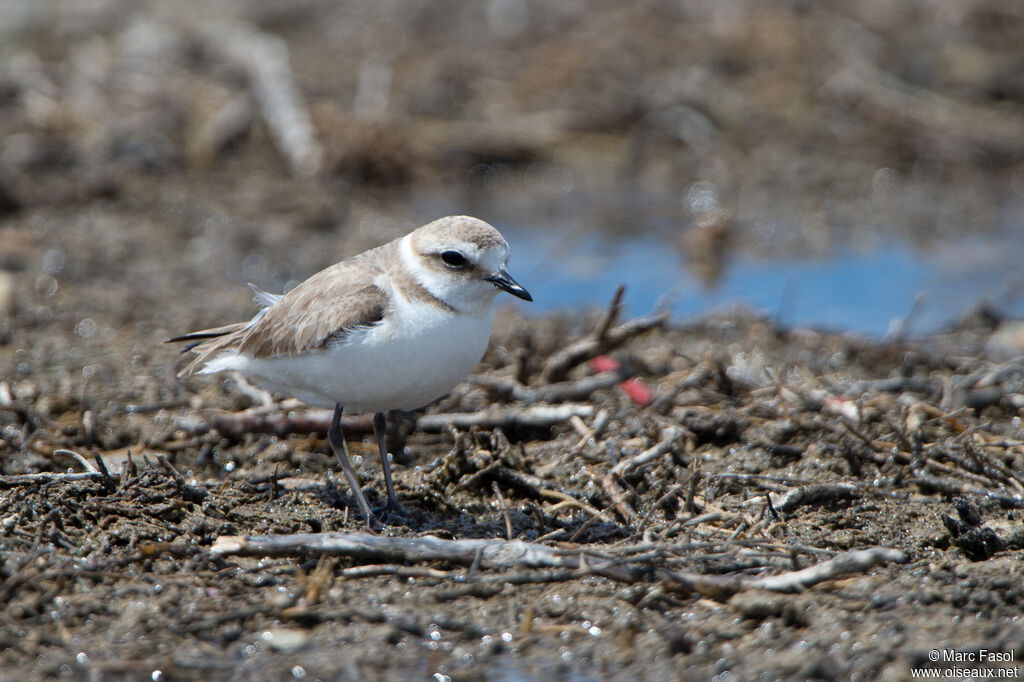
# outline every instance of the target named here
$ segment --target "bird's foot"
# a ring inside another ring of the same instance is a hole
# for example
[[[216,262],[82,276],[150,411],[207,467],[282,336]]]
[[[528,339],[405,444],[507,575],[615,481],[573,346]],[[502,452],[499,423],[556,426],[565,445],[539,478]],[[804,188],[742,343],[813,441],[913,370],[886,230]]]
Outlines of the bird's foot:
[[[408,513],[396,499],[389,499],[384,505],[372,510],[379,521],[389,525],[399,523],[406,521],[410,518]]]
[[[363,518],[366,531],[372,534],[376,534],[384,529],[385,521],[383,523],[376,513],[374,512]]]

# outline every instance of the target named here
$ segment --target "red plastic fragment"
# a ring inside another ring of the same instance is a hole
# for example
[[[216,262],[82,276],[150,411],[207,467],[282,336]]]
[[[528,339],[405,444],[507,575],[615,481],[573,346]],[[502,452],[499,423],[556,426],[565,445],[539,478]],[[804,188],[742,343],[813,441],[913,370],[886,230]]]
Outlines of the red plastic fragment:
[[[642,406],[648,406],[653,400],[653,392],[643,382],[640,378],[633,377],[619,382],[618,387],[636,403]],[[592,370],[599,373],[617,371],[621,370],[621,363],[607,355],[600,355],[590,360],[589,365]]]
[[[590,367],[596,372],[601,373],[601,372],[618,371],[621,367],[621,363],[607,355],[601,355],[591,359],[589,362]]]
[[[618,385],[634,402],[642,406],[648,406],[653,400],[653,392],[643,382],[640,378],[634,377],[621,382]]]

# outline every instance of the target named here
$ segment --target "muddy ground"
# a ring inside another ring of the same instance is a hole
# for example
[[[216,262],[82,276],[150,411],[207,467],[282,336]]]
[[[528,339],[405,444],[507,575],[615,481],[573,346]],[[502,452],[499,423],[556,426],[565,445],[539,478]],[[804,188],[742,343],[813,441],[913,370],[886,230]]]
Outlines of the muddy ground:
[[[490,570],[441,561],[427,563],[322,557],[318,552],[280,558],[215,556],[210,549],[220,536],[363,530],[346,487],[333,480],[322,434],[225,436],[195,423],[253,408],[227,381],[183,386],[155,368],[168,366],[172,354],[128,328],[134,347],[84,339],[89,372],[19,370],[5,385],[2,579],[4,676],[137,679],[159,670],[162,679],[350,679],[447,676],[457,679],[705,679],[727,672],[740,678],[904,678],[936,649],[1011,651],[1020,643],[1022,406],[1024,367],[995,361],[986,349],[996,323],[980,314],[951,335],[926,342],[876,344],[807,331],[774,329],[770,321],[738,314],[653,331],[613,353],[653,393],[653,403],[642,407],[621,386],[606,387],[571,402],[596,410],[576,425],[476,428],[408,435],[396,485],[410,517],[382,531],[387,537],[496,538],[514,538],[620,560],[643,569],[625,578],[543,569]],[[498,321],[495,342],[475,381],[462,386],[427,413],[463,413],[496,405],[514,415],[528,407],[480,387],[518,376],[534,381],[549,354],[589,329],[585,322],[521,319],[509,312]],[[881,546],[905,552],[905,563],[883,563],[791,593],[759,589],[699,590],[656,572],[659,568],[718,578],[783,574],[856,550]],[[354,438],[352,446],[372,500],[384,489],[371,437]],[[63,473],[86,470],[63,450],[101,455],[111,477],[62,481]],[[604,483],[612,467],[667,440],[664,453]],[[577,385],[594,373],[583,366],[565,380]],[[54,351],[41,363],[58,367],[71,360]],[[54,476],[29,481],[18,474],[55,471]]]
[[[275,556],[225,553],[225,537],[364,532],[351,496],[326,453],[323,415],[280,397],[274,402],[229,378],[179,380],[177,350],[161,343],[176,333],[239,319],[253,311],[246,280],[273,291],[442,213],[470,211],[494,222],[567,214],[574,229],[655,233],[713,274],[736,251],[789,256],[822,253],[837,241],[869,240],[890,229],[921,245],[942,235],[998,232],[1001,212],[1022,185],[1020,17],[1001,3],[961,3],[669,4],[535,6],[529,3],[387,5],[226,3],[171,12],[159,3],[13,3],[4,7],[0,120],[0,679],[769,679],[909,679],[913,667],[976,667],[981,649],[1020,659],[1024,485],[1024,328],[981,305],[942,335],[878,340],[779,325],[742,309],[695,319],[614,319],[600,309],[548,316],[502,307],[489,351],[474,376],[437,403],[398,422],[395,485],[409,514],[379,531],[382,539],[519,540],[540,545],[556,566],[298,550]],[[381,502],[383,482],[365,420],[346,422],[370,502]],[[308,121],[274,126],[274,96],[293,86]]]

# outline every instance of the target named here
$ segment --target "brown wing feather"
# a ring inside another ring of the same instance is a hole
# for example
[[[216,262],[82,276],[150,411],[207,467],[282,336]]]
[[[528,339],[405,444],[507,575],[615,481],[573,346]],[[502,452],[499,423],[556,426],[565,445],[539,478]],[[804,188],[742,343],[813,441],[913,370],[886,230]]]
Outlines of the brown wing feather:
[[[321,349],[357,329],[375,324],[382,320],[387,311],[387,295],[374,282],[383,271],[380,264],[388,258],[387,250],[395,248],[393,242],[333,265],[314,275],[287,293],[253,322],[227,326],[184,335],[175,340],[199,340],[191,349],[198,355],[180,374],[185,375],[192,373],[223,350],[234,349],[257,358],[288,356]]]
[[[386,310],[386,294],[375,285],[371,284],[346,295],[334,296],[309,291],[294,297],[287,296],[266,311],[261,319],[239,336],[236,346],[239,351],[257,358],[264,358],[284,355],[288,356],[322,348],[329,342],[342,338],[354,329],[372,325],[382,320]]]
[[[235,323],[219,327],[201,330],[174,337],[163,342],[165,343],[190,342],[196,342],[185,348],[185,350],[189,350],[203,341],[233,333],[245,327],[246,323]]]

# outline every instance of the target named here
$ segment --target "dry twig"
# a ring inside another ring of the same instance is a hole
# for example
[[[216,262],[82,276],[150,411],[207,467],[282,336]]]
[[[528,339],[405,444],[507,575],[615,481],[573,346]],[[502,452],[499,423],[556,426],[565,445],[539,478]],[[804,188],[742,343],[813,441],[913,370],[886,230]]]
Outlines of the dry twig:
[[[303,176],[314,176],[320,169],[323,152],[316,138],[315,131],[290,66],[287,45],[281,39],[244,24],[217,23],[208,25],[204,35],[208,47],[223,56],[247,75],[263,116],[278,148],[296,174]]]
[[[496,569],[542,568],[573,569],[579,578],[590,573],[622,582],[663,582],[669,590],[679,593],[696,593],[725,598],[742,590],[757,589],[787,592],[802,590],[824,581],[852,573],[865,572],[876,566],[890,562],[902,563],[908,559],[903,551],[881,547],[851,551],[810,567],[773,576],[755,578],[684,573],[646,564],[579,549],[562,549],[534,543],[493,539],[446,540],[432,536],[409,538],[380,536],[367,534],[321,533],[253,537],[220,536],[211,549],[214,556],[237,555],[286,556],[323,554],[370,560],[384,559],[390,562],[444,562],[477,567],[481,570]]]
[[[891,562],[900,563],[907,561],[907,555],[900,550],[882,547],[875,547],[867,549],[850,551],[823,562],[803,569],[774,576],[769,576],[746,581],[747,588],[786,592],[800,591],[824,581],[855,573],[863,573],[878,565]]]
[[[545,405],[498,407],[470,413],[450,413],[418,415],[413,429],[426,432],[443,432],[453,427],[462,431],[471,427],[512,429],[519,428],[545,428],[568,420],[574,416],[587,418],[595,411],[592,405],[568,403],[559,405]],[[246,412],[236,413],[214,413],[199,417],[190,414],[178,419],[177,427],[190,435],[198,435],[214,430],[229,438],[239,439],[249,433],[270,433],[281,437],[296,433],[326,433],[331,421],[331,410],[315,410],[306,413],[271,415],[263,415]],[[369,415],[342,416],[341,426],[343,432],[349,435],[372,433],[372,421]]]
[[[684,430],[675,426],[665,428],[661,440],[650,448],[634,456],[621,460],[611,468],[610,473],[615,475],[621,476],[657,459],[663,455],[670,452],[678,439],[683,435]]]
[[[6,488],[24,485],[35,485],[57,481],[68,482],[95,479],[102,480],[104,477],[102,472],[96,471],[65,473],[55,472],[43,472],[30,474],[10,475],[0,476],[0,488]]]
[[[626,492],[619,483],[618,477],[609,471],[596,478],[599,480],[602,487],[611,500],[616,510],[624,521],[628,524],[633,524],[637,519],[637,514],[628,500]]]
[[[572,368],[594,357],[601,355],[621,346],[633,338],[647,331],[662,327],[668,319],[669,312],[634,319],[620,325],[612,327],[621,309],[621,301],[625,289],[621,284],[615,293],[607,311],[593,333],[584,338],[570,344],[549,357],[542,368],[538,383],[549,384],[562,380]]]
[[[57,455],[68,456],[73,458],[80,463],[87,472],[98,473],[99,471],[94,464],[82,455],[74,451],[66,449],[57,449],[53,451],[53,455]]]
[[[864,492],[861,486],[847,483],[837,483],[835,484],[827,484],[811,485],[791,490],[775,498],[773,506],[778,512],[788,513],[801,506],[810,505],[815,506],[829,504],[839,500],[848,500],[857,499],[863,496]]]
[[[511,541],[513,538],[513,530],[510,515],[507,504],[497,481],[492,481],[492,489],[497,497],[504,520],[506,532],[506,539]]]
[[[535,403],[539,402],[556,403],[564,401],[587,399],[596,391],[612,387],[631,376],[622,370],[601,373],[587,376],[575,381],[566,381],[551,383],[536,387],[526,386],[511,378],[482,376],[471,378],[472,383],[483,387],[496,396],[507,401],[515,400],[527,403]]]

